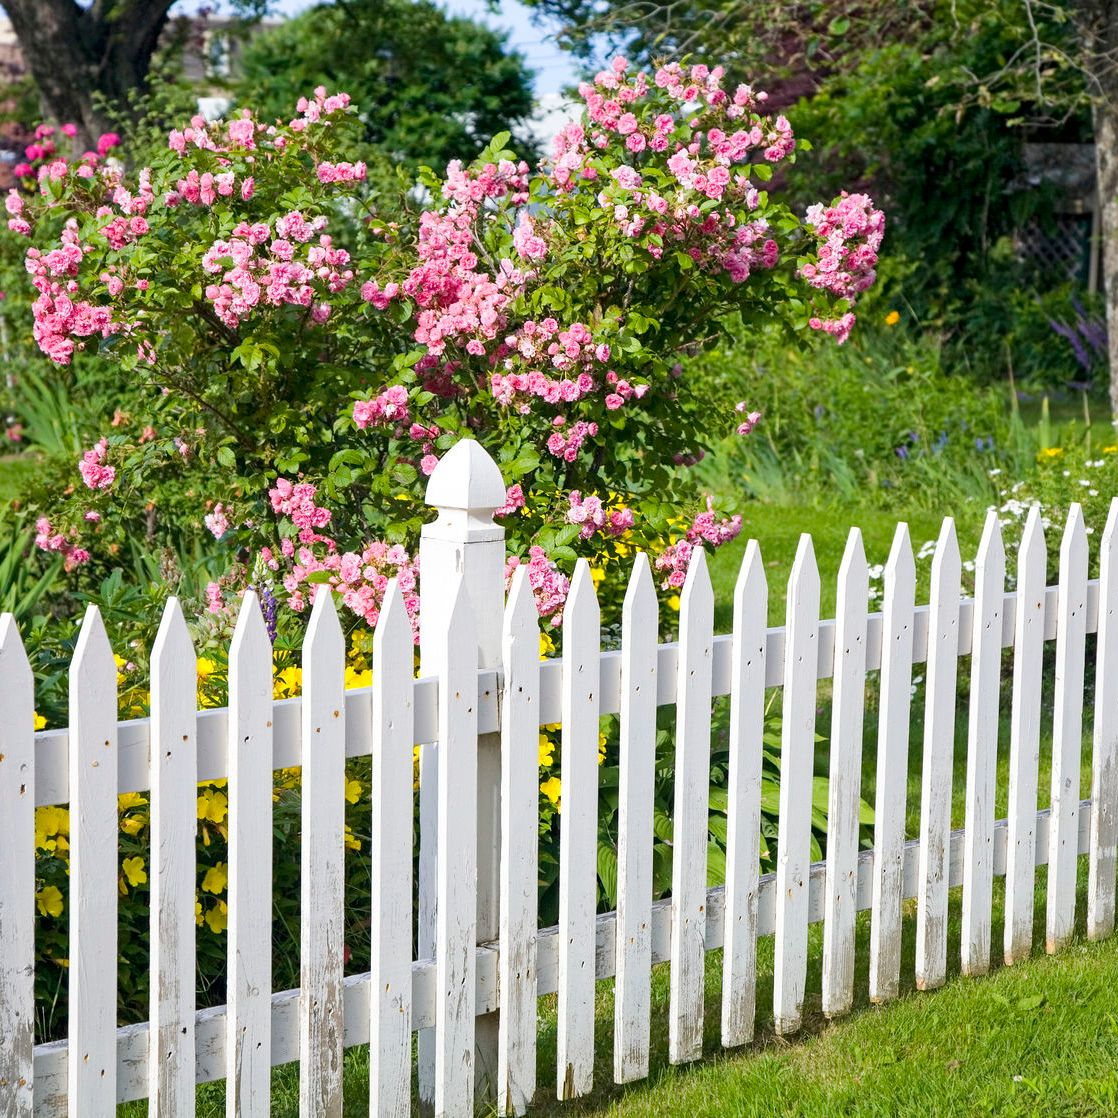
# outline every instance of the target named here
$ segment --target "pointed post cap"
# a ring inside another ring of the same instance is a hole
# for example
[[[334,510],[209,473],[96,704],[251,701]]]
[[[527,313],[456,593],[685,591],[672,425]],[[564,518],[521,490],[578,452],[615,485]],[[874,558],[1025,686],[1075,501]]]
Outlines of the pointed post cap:
[[[464,439],[456,443],[437,465],[428,482],[425,498],[427,504],[440,509],[462,510],[476,513],[491,512],[505,504],[506,490],[499,468],[487,451],[476,440]]]

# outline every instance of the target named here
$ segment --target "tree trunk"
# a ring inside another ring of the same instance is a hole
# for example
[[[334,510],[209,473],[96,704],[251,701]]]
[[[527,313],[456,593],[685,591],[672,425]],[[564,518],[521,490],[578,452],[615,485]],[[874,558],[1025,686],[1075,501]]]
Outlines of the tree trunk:
[[[143,88],[155,49],[174,0],[95,0],[90,6],[81,6],[73,0],[1,0],[49,115],[61,123],[73,122],[78,128],[80,142],[90,148],[107,125],[104,114],[96,102],[97,93],[112,104],[122,104],[130,90]]]
[[[1109,391],[1112,415],[1118,420],[1118,101],[1099,98],[1094,106],[1094,122],[1098,202],[1101,212],[1103,283],[1104,281],[1108,339]]]

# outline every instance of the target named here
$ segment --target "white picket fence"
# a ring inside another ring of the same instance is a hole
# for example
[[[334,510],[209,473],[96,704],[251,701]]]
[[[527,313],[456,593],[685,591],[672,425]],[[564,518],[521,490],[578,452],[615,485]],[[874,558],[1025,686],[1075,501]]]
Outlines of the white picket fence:
[[[621,1084],[649,1074],[650,966],[670,961],[669,1057],[678,1064],[703,1054],[704,953],[723,947],[721,1043],[729,1048],[750,1042],[756,1017],[756,937],[776,933],[773,1014],[778,1032],[794,1033],[802,1020],[810,923],[823,921],[823,1011],[835,1017],[853,1005],[856,912],[872,909],[868,996],[884,1002],[900,990],[902,900],[917,898],[916,985],[929,990],[946,980],[948,888],[963,885],[962,972],[976,976],[990,968],[993,876],[1007,877],[1004,959],[1014,963],[1030,953],[1036,867],[1047,868],[1047,949],[1054,952],[1073,934],[1078,856],[1089,853],[1087,936],[1098,940],[1113,931],[1118,827],[1118,500],[1101,539],[1101,579],[1088,582],[1087,532],[1074,505],[1061,544],[1059,586],[1045,588],[1046,550],[1039,515],[1030,516],[1019,555],[1016,593],[1006,593],[1001,533],[991,515],[977,557],[975,599],[961,598],[959,551],[950,519],[936,546],[930,605],[916,607],[914,561],[906,526],[899,526],[885,573],[884,612],[868,613],[866,562],[859,533],[852,531],[839,575],[837,621],[819,621],[819,581],[810,538],[803,536],[788,585],[786,626],[767,629],[768,590],[759,547],[749,543],[735,592],[733,635],[713,635],[713,596],[702,551],[697,551],[681,596],[679,643],[658,645],[657,600],[648,560],[636,557],[624,602],[622,650],[601,652],[596,592],[586,562],[578,563],[565,611],[562,660],[539,661],[538,620],[523,567],[504,602],[504,538],[491,513],[505,501],[499,470],[475,442],[462,441],[441,462],[427,492],[440,517],[424,530],[421,677],[414,679],[412,637],[399,592],[391,588],[375,635],[373,687],[344,691],[344,643],[330,595],[318,595],[304,647],[303,697],[273,702],[270,644],[255,596],[246,594],[231,647],[229,709],[195,711],[195,657],[178,603],[168,603],[152,657],[151,718],[117,723],[115,661],[97,610],[87,613],[70,672],[70,730],[33,733],[33,682],[12,617],[0,621],[0,1115],[108,1115],[117,1101],[150,1097],[153,1115],[193,1115],[196,1083],[226,1078],[228,1115],[269,1115],[270,1067],[298,1059],[303,1116],[341,1114],[343,1047],[370,1044],[370,1112],[383,1118],[412,1113],[413,1033],[418,1030],[418,1095],[442,1117],[472,1115],[476,1096],[495,1098],[501,1114],[524,1114],[537,1090],[537,998],[558,992],[557,1097],[584,1096],[594,1084],[595,980],[615,977],[614,1079]],[[69,803],[71,815],[69,1038],[33,1044],[34,807]],[[117,1029],[117,794],[143,790],[151,793],[151,1006],[149,1023]],[[196,783],[229,778],[228,1005],[195,1012]],[[271,991],[272,770],[302,765],[301,981],[299,990]],[[344,760],[372,754],[372,971],[342,977]],[[537,929],[538,727],[562,722],[559,926]],[[595,914],[599,716],[621,714],[617,912]],[[656,710],[677,707],[672,899],[652,902],[652,835]],[[728,842],[725,887],[707,888],[708,786],[712,697],[731,696]],[[760,795],[764,690],[784,687],[777,872],[759,875]],[[809,861],[817,683],[833,678],[827,861]],[[866,673],[880,668],[874,851],[857,849]],[[927,680],[920,841],[904,841],[912,666],[924,663]],[[965,830],[949,828],[959,658],[971,657]],[[1008,820],[994,820],[1001,655],[1014,649]],[[1043,652],[1056,642],[1051,809],[1037,812]],[[1098,633],[1091,799],[1079,801],[1086,634]],[[421,756],[419,912],[413,914],[413,742],[425,743]]]

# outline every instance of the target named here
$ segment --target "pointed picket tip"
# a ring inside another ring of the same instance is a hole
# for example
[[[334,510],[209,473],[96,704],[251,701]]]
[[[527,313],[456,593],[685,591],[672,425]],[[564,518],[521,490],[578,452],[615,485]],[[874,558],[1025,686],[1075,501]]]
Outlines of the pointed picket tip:
[[[1100,552],[1105,555],[1114,547],[1116,535],[1118,535],[1118,497],[1114,497],[1111,502],[1107,518],[1100,542]]]
[[[344,656],[344,637],[337,611],[333,593],[327,585],[320,584],[316,593],[307,630],[303,642],[303,651],[331,650]]]
[[[623,615],[627,615],[636,610],[651,610],[659,612],[655,584],[647,554],[639,550],[635,556],[629,578],[623,605]]]
[[[177,673],[186,671],[186,665],[195,660],[195,651],[179,600],[172,595],[166,602],[151,654],[152,676],[156,674],[164,663],[172,667]],[[196,674],[191,670],[190,675]]]
[[[866,578],[868,567],[861,530],[857,527],[852,527],[849,532],[847,542],[838,572],[838,582],[843,585],[853,581],[859,581]]]
[[[1107,521],[1106,528],[1102,528],[1102,540],[1106,541],[1108,548],[1110,539],[1118,530],[1118,496],[1110,499],[1110,510],[1107,514]]]
[[[243,595],[230,647],[230,657],[247,641],[255,639],[261,632],[267,640],[267,630],[259,600],[255,591],[249,588]]]
[[[813,542],[811,535],[803,532],[800,537],[788,582],[789,592],[794,587],[811,585],[819,583],[819,577]]]
[[[426,504],[439,508],[491,512],[505,504],[506,489],[498,466],[485,449],[474,439],[462,439],[439,461],[428,482],[425,497]]]
[[[1018,551],[1020,567],[1022,558],[1031,557],[1037,553],[1046,556],[1046,550],[1045,535],[1042,520],[1041,508],[1039,504],[1033,504],[1028,512]],[[1114,503],[1118,504],[1118,497]]]
[[[996,510],[991,509],[987,514],[977,553],[976,564],[981,567],[992,561],[1000,563],[1004,561],[1004,546],[999,516]]]
[[[14,615],[7,612],[0,616],[0,677],[0,689],[12,694],[25,692],[29,694],[33,686],[33,675]]]
[[[412,630],[402,593],[395,578],[391,578],[386,586],[373,638],[374,672],[376,671],[377,662],[387,649],[390,655],[394,655],[397,648],[411,648],[413,644]]]
[[[530,584],[527,565],[519,565],[514,573],[504,613],[504,630],[508,637],[516,639],[527,639],[534,633],[538,636],[538,612],[533,591]]]
[[[589,563],[584,557],[577,560],[571,580],[564,610],[565,621],[573,614],[598,611],[598,604]]]
[[[681,611],[689,602],[696,603],[709,599],[713,602],[713,591],[704,547],[695,547],[692,551],[681,595]]]
[[[1086,527],[1081,506],[1078,502],[1074,502],[1070,505],[1061,544],[1060,555],[1061,567],[1072,559],[1086,561],[1087,544]]]
[[[958,543],[957,533],[954,518],[950,516],[945,516],[941,524],[941,529],[937,539],[937,551],[941,548],[949,548],[953,545],[957,547]],[[984,540],[989,530],[990,521],[988,515],[983,535]]]
[[[735,585],[734,595],[735,603],[742,602],[752,594],[767,595],[767,582],[761,549],[757,539],[750,539],[747,543]]]
[[[97,606],[91,604],[87,607],[76,643],[71,665],[71,672],[80,671],[89,664],[106,659],[113,664],[114,669],[113,678],[115,687],[115,663],[111,646],[101,614]]]
[[[452,595],[452,602],[445,627],[449,644],[454,646],[461,642],[465,643],[466,635],[473,633],[473,614],[465,578],[458,576]]]
[[[1070,534],[1071,533],[1085,532],[1085,522],[1080,502],[1072,502],[1069,508],[1066,522],[1065,531]]]
[[[898,522],[886,564],[885,573],[887,577],[898,578],[902,576],[914,582],[915,578],[915,562],[910,539],[909,527],[906,522]]]
[[[945,579],[958,580],[961,566],[961,560],[957,533],[953,517],[948,516],[943,519],[933,556],[931,575],[933,585]],[[984,531],[982,544],[985,545],[987,537]],[[985,554],[980,546],[980,555]],[[987,521],[987,531],[989,527],[989,521]]]

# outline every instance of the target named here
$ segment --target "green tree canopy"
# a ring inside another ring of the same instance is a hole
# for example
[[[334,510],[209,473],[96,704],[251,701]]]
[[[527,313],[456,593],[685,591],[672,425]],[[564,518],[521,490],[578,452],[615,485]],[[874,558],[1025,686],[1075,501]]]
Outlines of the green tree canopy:
[[[508,48],[505,35],[467,18],[449,16],[429,0],[342,0],[322,5],[255,36],[244,49],[239,99],[265,116],[291,116],[296,101],[319,85],[349,93],[360,111],[367,143],[393,162],[413,167],[423,164],[441,169],[450,159],[471,159],[500,131],[512,131],[517,151],[531,156],[531,140],[524,126],[533,106],[531,75],[522,56]]]

